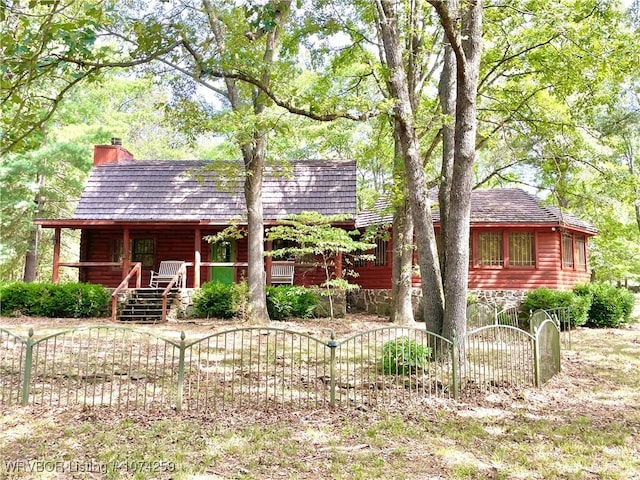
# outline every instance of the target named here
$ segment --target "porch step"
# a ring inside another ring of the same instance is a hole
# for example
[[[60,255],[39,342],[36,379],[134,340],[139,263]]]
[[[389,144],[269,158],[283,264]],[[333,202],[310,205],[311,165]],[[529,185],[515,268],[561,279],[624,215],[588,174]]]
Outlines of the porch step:
[[[125,322],[146,323],[157,323],[162,321],[162,298],[163,288],[144,288],[134,290],[118,316],[118,320]],[[171,305],[179,289],[173,289],[169,292],[167,306]]]

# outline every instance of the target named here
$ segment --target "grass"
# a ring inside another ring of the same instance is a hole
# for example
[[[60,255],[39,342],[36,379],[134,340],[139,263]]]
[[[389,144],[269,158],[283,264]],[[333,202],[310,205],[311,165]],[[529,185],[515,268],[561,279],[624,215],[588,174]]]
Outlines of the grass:
[[[463,402],[433,398],[428,404],[397,405],[378,410],[345,406],[335,409],[293,409],[284,407],[229,409],[214,413],[163,413],[141,410],[122,412],[102,407],[84,408],[0,407],[0,478],[227,479],[550,479],[640,479],[640,326],[618,330],[578,330],[572,336],[572,350],[563,353],[562,372],[541,389],[497,389],[476,399]],[[48,472],[28,471],[46,467],[57,471]],[[19,471],[9,472],[12,460]]]

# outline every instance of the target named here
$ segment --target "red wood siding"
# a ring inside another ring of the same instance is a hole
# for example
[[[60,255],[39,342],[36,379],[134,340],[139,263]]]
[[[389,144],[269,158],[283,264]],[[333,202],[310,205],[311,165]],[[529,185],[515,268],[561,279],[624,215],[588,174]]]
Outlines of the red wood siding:
[[[348,280],[352,283],[359,284],[362,288],[371,289],[392,289],[393,240],[389,238],[387,248],[387,260],[386,265],[375,265],[374,260],[368,260],[364,266],[353,267],[349,266],[349,270],[353,270],[359,274],[355,277],[349,277]],[[418,287],[420,283],[418,277]]]
[[[492,290],[526,290],[544,287],[555,289],[569,289],[578,283],[588,282],[591,274],[587,271],[562,269],[561,238],[559,231],[554,231],[550,228],[542,228],[500,229],[506,233],[527,231],[534,232],[535,237],[536,267],[478,267],[476,259],[475,266],[470,268],[468,285],[469,289]],[[354,281],[363,288],[370,289],[391,289],[391,263],[387,266],[381,267],[375,267],[370,263],[363,267],[355,267],[354,270],[360,274]],[[414,286],[420,286],[420,277],[414,277]],[[487,229],[472,229],[472,235],[479,231],[490,231]],[[508,237],[504,237],[503,244],[508,243]],[[504,260],[508,260],[507,251]],[[476,255],[478,248],[473,248]]]
[[[157,269],[162,260],[183,260],[187,262],[195,262],[195,228],[176,227],[168,228],[130,229],[130,241],[137,239],[154,239],[155,249],[154,269]],[[86,229],[82,231],[80,260],[86,262],[111,262],[112,245],[123,238],[123,230],[116,228]],[[99,284],[113,288],[119,285],[123,277],[123,273],[121,267],[82,267],[80,271],[81,279],[86,282]],[[297,265],[295,271],[294,284],[307,286],[320,284],[325,281],[325,274],[323,269],[311,266]],[[243,263],[248,261],[248,242],[246,238],[242,238],[236,241],[234,261]],[[201,246],[201,262],[210,262],[212,258],[212,245],[202,239]],[[235,281],[241,281],[247,277],[247,267],[238,267],[235,271]],[[201,283],[211,280],[211,267],[201,267]],[[148,286],[150,278],[150,268],[144,268],[142,272],[142,286]],[[194,276],[193,266],[187,268],[187,286],[192,288]],[[216,229],[201,229],[201,236],[216,234]],[[133,279],[129,286],[134,286]]]
[[[561,232],[538,228],[528,230],[535,232],[536,268],[490,267],[471,267],[469,274],[469,288],[487,290],[527,290],[544,286],[556,289],[569,289],[576,284],[589,281],[590,275],[588,271],[561,268]],[[195,228],[183,227],[165,228],[130,228],[130,239],[155,239],[155,269],[164,260],[182,260],[194,263]],[[83,229],[81,240],[80,260],[90,262],[109,262],[113,243],[124,238],[120,228]],[[345,265],[345,269],[354,269],[360,276],[348,279],[366,289],[391,289],[392,255],[393,243],[389,240],[387,265],[376,266],[370,260],[365,266],[357,267]],[[123,276],[121,269],[114,267],[83,267],[80,272],[81,280],[114,288],[119,284]],[[294,284],[308,286],[321,284],[325,279],[324,271],[320,268],[306,265],[296,265]],[[247,238],[237,240],[234,261],[246,263],[248,255]],[[211,262],[211,245],[203,240],[201,244],[201,261]],[[201,284],[210,279],[211,271],[210,267],[202,267],[201,272]],[[246,278],[246,268],[237,268],[236,281]],[[150,269],[144,268],[142,284],[148,286]],[[189,267],[187,274],[188,286],[193,286],[193,267]],[[217,233],[215,229],[202,229],[201,236]],[[419,287],[420,277],[414,277],[414,286]]]

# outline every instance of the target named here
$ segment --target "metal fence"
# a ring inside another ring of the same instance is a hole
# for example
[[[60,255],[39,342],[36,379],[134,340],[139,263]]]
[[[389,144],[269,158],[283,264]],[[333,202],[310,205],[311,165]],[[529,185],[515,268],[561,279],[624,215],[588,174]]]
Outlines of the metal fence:
[[[182,333],[179,339],[163,338],[152,333],[119,326],[93,326],[62,331],[36,339],[33,330],[24,338],[0,328],[0,404],[61,406],[74,404],[111,406],[119,409],[142,408],[172,408],[176,410],[213,410],[229,405],[243,406],[281,404],[318,407],[332,405],[373,405],[436,397],[455,398],[497,388],[539,386],[559,370],[559,330],[553,320],[545,319],[529,333],[506,324],[481,327],[453,341],[419,328],[388,326],[360,333],[341,340],[333,338],[322,340],[301,332],[278,328],[247,327],[222,332],[191,340]]]

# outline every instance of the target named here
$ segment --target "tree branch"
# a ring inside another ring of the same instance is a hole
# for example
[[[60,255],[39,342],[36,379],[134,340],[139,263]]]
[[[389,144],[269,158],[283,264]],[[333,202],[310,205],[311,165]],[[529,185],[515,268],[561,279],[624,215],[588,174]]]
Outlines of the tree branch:
[[[36,130],[41,128],[43,124],[49,120],[55,112],[66,94],[79,83],[92,74],[100,70],[98,67],[93,67],[86,72],[81,76],[76,78],[65,86],[52,101],[52,104],[48,112],[36,123],[30,126],[23,134],[12,140],[0,150],[0,155],[8,154],[12,149],[30,135]]]
[[[445,1],[441,0],[427,0],[435,9],[438,15],[440,22],[444,29],[447,38],[456,57],[458,70],[461,74],[466,75],[467,65],[467,60],[455,25],[456,19],[452,18],[448,7]]]

